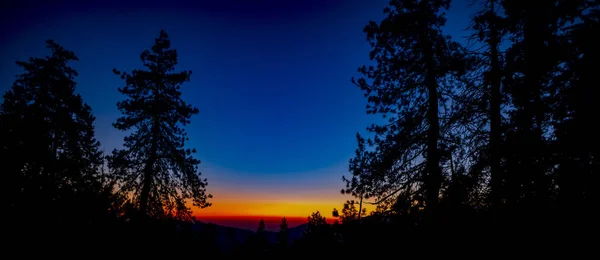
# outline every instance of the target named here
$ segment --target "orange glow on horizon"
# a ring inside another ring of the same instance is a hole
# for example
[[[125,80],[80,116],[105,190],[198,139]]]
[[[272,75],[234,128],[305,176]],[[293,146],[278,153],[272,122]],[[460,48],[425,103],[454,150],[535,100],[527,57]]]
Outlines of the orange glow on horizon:
[[[237,201],[222,200],[220,201],[214,201],[212,206],[204,209],[194,209],[194,216],[200,217],[204,216],[219,217],[234,217],[238,216],[247,217],[290,217],[305,218],[313,212],[318,211],[325,217],[331,217],[334,208],[341,208],[343,201],[283,201],[255,201],[243,200]]]
[[[295,173],[291,175],[300,177],[289,178],[290,175],[280,174],[269,176],[259,176],[259,179],[246,180],[240,176],[247,175],[223,167],[205,162],[202,170],[205,171],[210,184],[207,191],[215,197],[208,200],[213,204],[211,206],[203,209],[188,204],[193,211],[192,215],[199,219],[236,219],[240,217],[247,219],[257,217],[268,218],[272,217],[281,220],[282,217],[302,219],[305,223],[308,216],[314,212],[319,211],[323,217],[329,220],[333,220],[332,212],[334,208],[341,212],[345,201],[355,199],[351,196],[340,194],[339,189],[343,184],[340,180],[339,174],[347,171],[347,161],[342,161],[327,168],[317,169],[303,173]],[[374,209],[373,205],[362,204],[368,211]],[[308,176],[320,176],[318,180]]]
[[[210,207],[202,209],[192,206],[193,216],[200,219],[205,218],[234,218],[238,217],[251,218],[268,218],[275,217],[281,219],[282,217],[291,218],[301,218],[305,220],[308,216],[314,212],[319,211],[322,216],[328,219],[333,219],[332,212],[335,207],[341,213],[344,202],[353,198],[339,194],[326,193],[322,192],[309,195],[300,196],[280,195],[250,194],[244,195],[232,194],[211,199],[211,203],[213,203]],[[363,208],[369,210],[373,209],[373,205],[363,204]]]

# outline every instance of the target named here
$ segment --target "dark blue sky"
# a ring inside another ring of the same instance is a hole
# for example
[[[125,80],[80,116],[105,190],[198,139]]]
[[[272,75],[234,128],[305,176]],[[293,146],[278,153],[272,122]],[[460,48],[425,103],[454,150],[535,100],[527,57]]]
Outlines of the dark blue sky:
[[[292,187],[309,187],[337,194],[342,185],[340,178],[347,171],[347,162],[356,148],[355,133],[363,129],[375,119],[365,113],[366,102],[360,90],[349,82],[352,76],[357,76],[357,67],[368,62],[369,47],[362,29],[369,19],[380,20],[387,1],[376,0],[268,1],[187,1],[187,5],[173,1],[147,1],[122,4],[128,1],[47,1],[52,3],[10,0],[2,4],[0,55],[0,89],[3,93],[21,71],[14,65],[14,61],[48,54],[43,41],[51,39],[76,53],[81,60],[72,66],[79,71],[78,90],[97,116],[97,136],[106,152],[121,145],[123,134],[113,129],[111,125],[119,115],[115,103],[123,98],[116,90],[123,82],[111,72],[112,68],[127,70],[140,67],[139,53],[151,46],[160,29],[165,29],[179,55],[179,69],[193,70],[191,82],[183,86],[184,98],[201,110],[187,129],[190,136],[189,146],[196,148],[211,187],[227,190],[244,186],[249,193],[261,189],[288,190]],[[457,37],[463,35],[470,15],[466,2],[456,1],[449,15],[448,32]]]

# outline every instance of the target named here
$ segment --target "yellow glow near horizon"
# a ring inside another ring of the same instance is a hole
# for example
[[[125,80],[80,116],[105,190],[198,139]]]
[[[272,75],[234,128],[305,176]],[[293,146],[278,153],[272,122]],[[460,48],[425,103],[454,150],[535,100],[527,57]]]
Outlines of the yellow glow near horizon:
[[[279,217],[283,216],[290,217],[306,217],[318,210],[324,217],[331,218],[333,209],[336,208],[341,213],[344,202],[349,198],[345,196],[333,196],[329,197],[323,196],[311,196],[311,198],[286,197],[260,199],[250,195],[229,196],[219,199],[216,196],[212,206],[204,209],[193,208],[195,216],[252,216]],[[363,208],[367,208],[367,211],[374,209],[372,205],[363,204]]]

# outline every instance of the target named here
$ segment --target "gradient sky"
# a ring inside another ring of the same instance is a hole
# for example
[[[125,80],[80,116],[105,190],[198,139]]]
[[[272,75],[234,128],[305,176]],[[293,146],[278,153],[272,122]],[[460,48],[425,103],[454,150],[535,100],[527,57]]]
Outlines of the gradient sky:
[[[20,1],[8,0],[0,4],[1,28],[0,35],[0,91],[6,91],[20,70],[13,62],[33,56],[48,56],[44,41],[50,38],[76,53],[81,61],[71,64],[79,73],[77,90],[92,108],[96,118],[97,135],[105,152],[120,147],[124,134],[112,128],[111,124],[119,115],[115,103],[123,98],[116,90],[124,83],[112,73],[111,69],[130,70],[141,66],[140,52],[151,47],[160,30],[165,29],[179,55],[178,69],[193,70],[190,82],[182,88],[184,99],[200,109],[187,130],[191,138],[187,146],[198,149],[197,157],[202,160],[200,169],[209,182],[208,191],[214,195],[212,208],[194,211],[200,217],[233,216],[274,216],[305,217],[317,209],[330,218],[332,207],[340,208],[347,197],[338,192],[343,186],[341,176],[347,173],[348,163],[356,148],[355,134],[377,119],[365,113],[366,101],[360,90],[349,82],[352,76],[358,76],[357,67],[368,62],[369,47],[362,29],[369,20],[380,20],[387,0],[367,0],[277,1],[273,0],[221,1],[151,1],[136,2],[118,1]],[[448,15],[449,23],[446,30],[455,37],[461,37],[468,24],[469,13],[466,2],[456,0]]]

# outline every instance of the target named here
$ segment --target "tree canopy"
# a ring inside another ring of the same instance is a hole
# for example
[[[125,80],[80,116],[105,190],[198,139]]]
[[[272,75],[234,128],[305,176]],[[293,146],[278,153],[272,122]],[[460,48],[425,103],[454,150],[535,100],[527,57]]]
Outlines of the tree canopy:
[[[146,70],[132,70],[131,73],[114,70],[125,82],[125,86],[119,88],[119,92],[126,96],[125,100],[118,102],[117,106],[123,114],[113,125],[116,129],[125,131],[132,130],[134,131],[124,139],[124,150],[114,150],[109,158],[110,171],[119,179],[122,191],[132,193],[135,202],[138,206],[141,215],[150,215],[158,217],[173,216],[180,218],[190,218],[191,212],[186,202],[189,198],[194,205],[203,208],[211,205],[207,200],[211,195],[206,193],[207,179],[202,179],[198,167],[200,161],[194,158],[195,149],[184,148],[188,138],[183,126],[189,124],[191,116],[198,113],[198,109],[186,103],[182,98],[181,86],[190,79],[191,71],[174,72],[177,61],[177,52],[172,48],[167,34],[163,29],[150,50],[143,51],[140,57]]]

